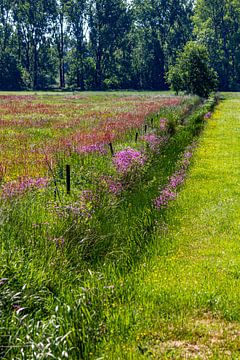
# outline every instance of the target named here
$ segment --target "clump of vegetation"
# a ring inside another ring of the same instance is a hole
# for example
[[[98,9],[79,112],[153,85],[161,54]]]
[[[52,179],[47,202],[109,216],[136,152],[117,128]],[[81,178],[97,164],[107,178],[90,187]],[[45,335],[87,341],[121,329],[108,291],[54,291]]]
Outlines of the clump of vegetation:
[[[213,68],[210,65],[210,61],[207,50],[205,46],[196,42],[190,41],[185,45],[183,52],[180,53],[176,61],[175,65],[171,66],[167,75],[167,80],[172,89],[178,93],[180,91],[184,91],[190,94],[194,94],[204,98],[208,97],[212,91],[216,90],[218,80],[217,75]]]
[[[24,82],[22,78],[23,76],[23,72],[21,67],[15,58],[12,54],[5,52],[7,53],[4,53],[0,54],[0,89],[3,90],[11,90],[9,91],[22,89],[24,86]]]

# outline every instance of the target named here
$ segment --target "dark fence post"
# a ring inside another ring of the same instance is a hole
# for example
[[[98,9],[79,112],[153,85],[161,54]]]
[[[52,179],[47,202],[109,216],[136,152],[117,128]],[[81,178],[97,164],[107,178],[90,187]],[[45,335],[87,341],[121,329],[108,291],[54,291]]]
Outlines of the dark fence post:
[[[146,123],[145,128],[145,134],[147,131],[148,125]]]
[[[70,165],[66,165],[66,184],[67,194],[70,194],[71,190],[71,172]]]
[[[114,157],[114,151],[112,143],[110,141],[109,145],[112,157],[113,155]]]
[[[139,141],[138,140],[138,134],[139,136],[138,131],[135,136],[135,142]]]

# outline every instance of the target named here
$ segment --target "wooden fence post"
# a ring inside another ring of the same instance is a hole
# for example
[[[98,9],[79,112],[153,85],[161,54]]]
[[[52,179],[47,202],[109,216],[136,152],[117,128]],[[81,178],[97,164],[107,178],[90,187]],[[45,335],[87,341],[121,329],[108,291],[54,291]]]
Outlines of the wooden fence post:
[[[112,157],[113,155],[114,157],[114,151],[112,143],[110,141],[109,145]]]
[[[71,172],[70,165],[66,165],[66,184],[67,194],[69,195],[71,191]]]

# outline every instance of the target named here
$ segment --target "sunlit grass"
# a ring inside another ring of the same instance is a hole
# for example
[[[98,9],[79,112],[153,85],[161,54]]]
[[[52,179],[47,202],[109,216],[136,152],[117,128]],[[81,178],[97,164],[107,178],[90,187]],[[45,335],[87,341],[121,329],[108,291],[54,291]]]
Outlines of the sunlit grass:
[[[239,341],[238,337],[240,326],[240,237],[239,233],[240,197],[239,189],[240,167],[239,153],[240,149],[239,114],[239,94],[230,94],[217,108],[200,141],[188,179],[177,200],[168,210],[154,237],[153,251],[156,255],[149,261],[148,256],[138,274],[137,297],[130,306],[131,311],[135,313],[137,318],[135,322],[137,330],[133,331],[129,342],[121,338],[107,351],[107,359],[138,359],[142,358],[169,359],[197,358],[202,359],[234,359],[239,357]]]

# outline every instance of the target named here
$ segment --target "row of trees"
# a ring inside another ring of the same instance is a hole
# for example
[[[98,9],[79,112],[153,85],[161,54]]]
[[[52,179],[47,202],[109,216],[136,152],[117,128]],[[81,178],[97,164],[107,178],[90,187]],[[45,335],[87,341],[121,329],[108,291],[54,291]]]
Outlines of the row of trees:
[[[26,88],[41,89],[53,87],[64,88],[68,86],[83,90],[90,89],[126,88],[143,89],[163,89],[167,87],[165,74],[176,61],[177,55],[189,40],[196,39],[208,48],[213,68],[220,74],[220,86],[226,90],[239,88],[240,79],[240,4],[238,0],[149,0],[0,0],[0,89]]]

